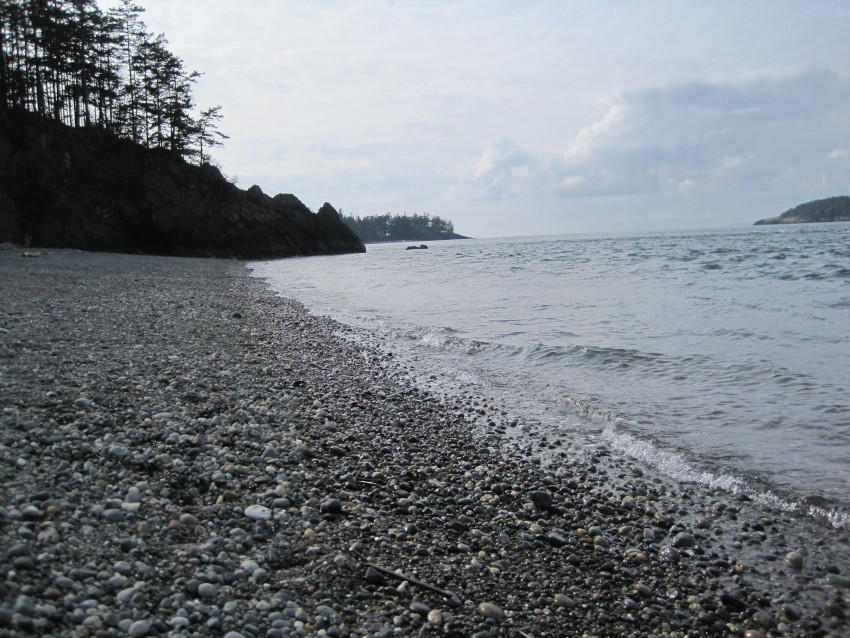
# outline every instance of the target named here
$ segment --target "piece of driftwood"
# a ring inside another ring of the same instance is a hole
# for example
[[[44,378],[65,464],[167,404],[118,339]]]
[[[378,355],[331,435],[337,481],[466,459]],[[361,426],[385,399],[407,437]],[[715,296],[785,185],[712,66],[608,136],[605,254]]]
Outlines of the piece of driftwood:
[[[406,581],[414,585],[434,592],[440,594],[446,598],[451,605],[457,607],[462,606],[462,602],[458,596],[454,593],[429,584],[414,577],[399,573],[374,563],[365,560],[361,562],[365,567],[370,567],[386,575],[401,581]]]

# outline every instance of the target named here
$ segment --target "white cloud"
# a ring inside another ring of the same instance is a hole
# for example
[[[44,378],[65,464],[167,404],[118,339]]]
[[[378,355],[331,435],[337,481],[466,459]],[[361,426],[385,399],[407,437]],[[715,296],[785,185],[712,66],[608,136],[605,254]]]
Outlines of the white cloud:
[[[824,70],[807,70],[782,77],[763,77],[735,83],[690,83],[625,92],[602,118],[580,130],[561,152],[526,149],[505,138],[484,150],[476,166],[467,171],[456,191],[474,199],[498,199],[522,196],[531,190],[539,198],[641,194],[661,192],[688,194],[776,188],[778,178],[790,187],[850,187],[848,176],[829,169],[823,158],[846,159],[848,152],[833,147],[835,135],[850,136],[850,121],[845,118],[844,108],[850,101],[850,79]]]
[[[850,153],[845,149],[836,149],[829,153],[827,158],[833,160],[841,160],[850,158]]]

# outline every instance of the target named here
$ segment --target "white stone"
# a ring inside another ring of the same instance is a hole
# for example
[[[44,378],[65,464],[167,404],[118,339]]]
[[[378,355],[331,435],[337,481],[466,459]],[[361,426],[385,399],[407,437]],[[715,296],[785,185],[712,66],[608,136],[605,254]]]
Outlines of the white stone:
[[[257,504],[253,504],[244,509],[244,514],[245,516],[254,520],[269,520],[272,514],[270,508]]]

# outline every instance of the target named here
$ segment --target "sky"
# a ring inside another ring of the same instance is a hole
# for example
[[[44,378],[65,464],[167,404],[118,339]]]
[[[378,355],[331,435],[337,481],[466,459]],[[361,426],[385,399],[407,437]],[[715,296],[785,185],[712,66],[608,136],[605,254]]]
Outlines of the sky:
[[[204,72],[194,91],[199,108],[222,105],[221,131],[230,138],[212,153],[226,175],[245,189],[256,183],[268,194],[293,193],[314,211],[327,201],[347,215],[425,213],[453,221],[456,232],[477,237],[725,227],[777,215],[800,203],[850,192],[850,3],[845,0],[412,0],[408,1],[370,0],[137,0],[147,11],[141,16],[151,34],[164,33],[172,50],[189,68]],[[104,10],[118,1],[100,0]]]

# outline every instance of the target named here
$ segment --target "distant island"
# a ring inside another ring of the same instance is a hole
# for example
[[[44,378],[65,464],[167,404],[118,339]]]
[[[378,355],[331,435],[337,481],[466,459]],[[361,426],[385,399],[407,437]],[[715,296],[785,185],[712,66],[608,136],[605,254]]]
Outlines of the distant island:
[[[834,222],[850,221],[850,196],[838,196],[814,201],[799,205],[785,212],[779,216],[756,221],[755,225]]]
[[[469,238],[455,233],[453,223],[438,216],[432,216],[427,214],[395,215],[387,213],[382,215],[374,215],[365,217],[342,215],[342,220],[357,236],[363,243],[374,243],[400,241],[425,241],[463,239]]]

